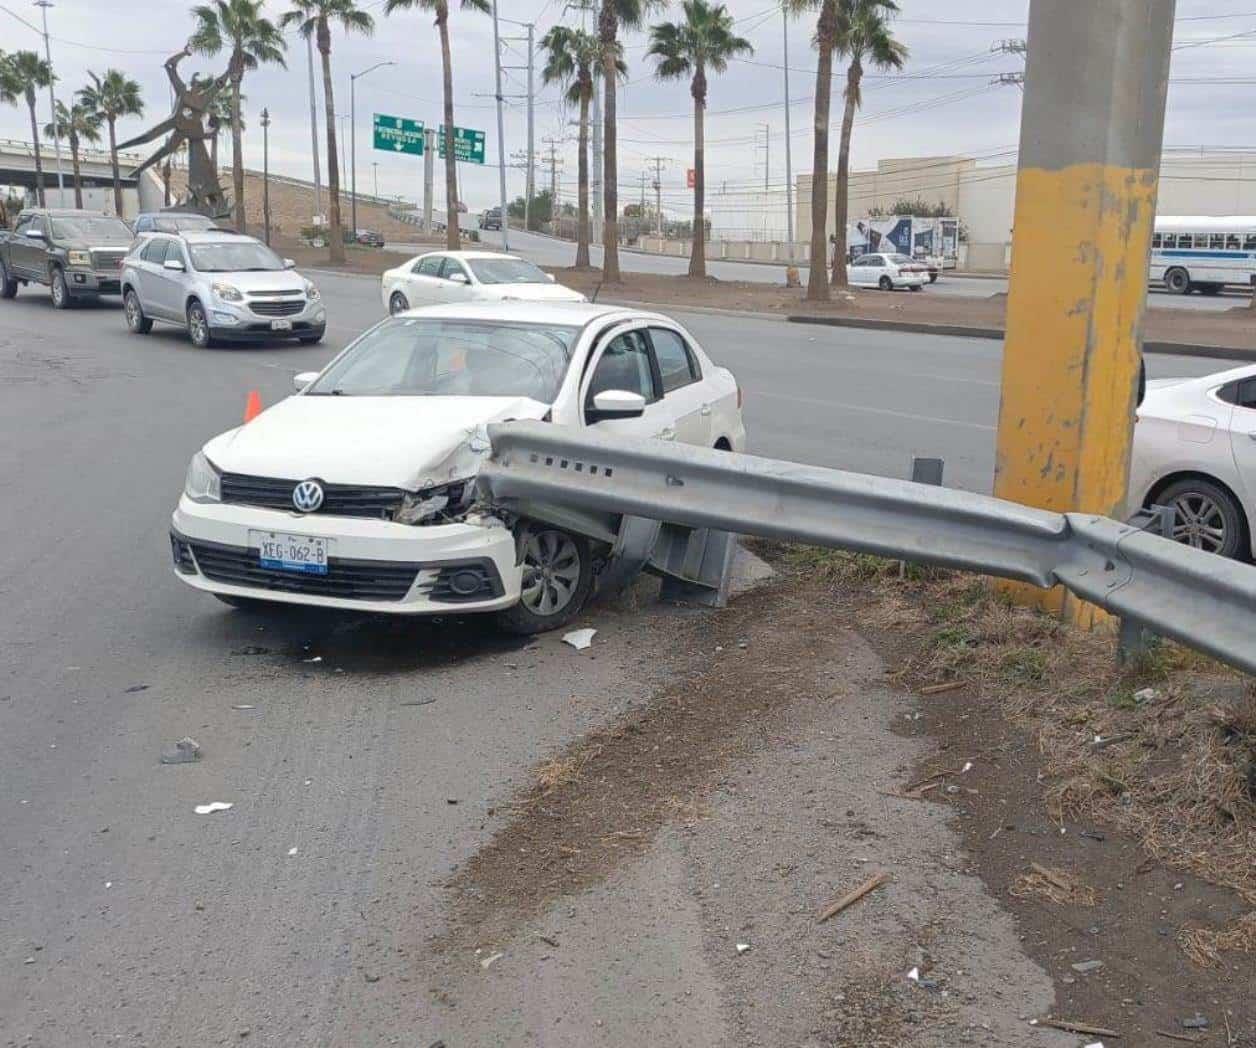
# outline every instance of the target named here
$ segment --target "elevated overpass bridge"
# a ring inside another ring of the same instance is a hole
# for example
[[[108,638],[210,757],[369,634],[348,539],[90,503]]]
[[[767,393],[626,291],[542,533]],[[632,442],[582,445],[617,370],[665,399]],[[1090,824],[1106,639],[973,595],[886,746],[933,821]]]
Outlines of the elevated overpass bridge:
[[[159,209],[163,203],[164,191],[159,177],[150,169],[137,178],[131,173],[145,157],[136,153],[119,153],[119,180],[122,188],[124,217],[131,217],[140,210]],[[110,213],[114,211],[112,170],[108,150],[80,149],[80,169],[84,208]],[[30,201],[35,200],[36,176],[34,149],[29,141],[0,139],[0,185],[22,190]],[[59,196],[56,153],[53,142],[40,142],[43,185],[48,206],[74,207],[74,172],[67,144],[62,142],[62,172],[64,180],[64,198]]]

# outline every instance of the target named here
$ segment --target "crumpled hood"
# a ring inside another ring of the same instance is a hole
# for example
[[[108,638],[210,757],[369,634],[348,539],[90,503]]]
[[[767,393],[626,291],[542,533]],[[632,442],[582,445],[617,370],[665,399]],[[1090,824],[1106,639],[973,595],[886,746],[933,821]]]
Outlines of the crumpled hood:
[[[490,448],[484,428],[488,423],[518,419],[541,420],[550,407],[526,397],[447,397],[399,396],[369,397],[299,395],[284,400],[245,425],[214,438],[205,447],[206,456],[223,472],[296,480],[314,478],[331,483],[418,489],[474,476]]]

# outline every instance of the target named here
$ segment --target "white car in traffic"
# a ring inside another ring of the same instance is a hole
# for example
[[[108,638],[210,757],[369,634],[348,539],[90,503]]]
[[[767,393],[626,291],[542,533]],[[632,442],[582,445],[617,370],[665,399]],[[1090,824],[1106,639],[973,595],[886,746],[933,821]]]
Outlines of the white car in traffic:
[[[848,281],[852,286],[875,287],[888,291],[904,287],[917,292],[930,281],[928,265],[901,254],[872,253],[859,256],[847,267]]]
[[[713,363],[684,328],[664,316],[605,305],[502,303],[431,307],[384,319],[353,342],[321,372],[296,376],[297,393],[238,428],[211,439],[191,462],[170,530],[175,571],[180,579],[233,605],[281,602],[401,615],[499,610],[507,628],[527,633],[558,627],[579,612],[593,588],[593,562],[609,552],[583,536],[546,524],[516,520],[480,501],[474,477],[489,449],[485,426],[503,420],[539,420],[637,438],[655,438],[741,451],[745,444],[740,391],[731,373]]]
[[[1149,381],[1134,432],[1130,486],[1130,511],[1161,504],[1174,512],[1173,535],[1180,542],[1228,557],[1250,557],[1253,553],[1252,523],[1256,518],[1256,366],[1245,367],[1200,378]]]
[[[443,251],[421,255],[385,272],[382,277],[381,294],[384,307],[394,315],[413,308],[431,305],[478,302],[525,301],[558,302],[585,302],[586,298],[583,294],[555,283],[554,278],[529,261],[512,255],[483,251]]]

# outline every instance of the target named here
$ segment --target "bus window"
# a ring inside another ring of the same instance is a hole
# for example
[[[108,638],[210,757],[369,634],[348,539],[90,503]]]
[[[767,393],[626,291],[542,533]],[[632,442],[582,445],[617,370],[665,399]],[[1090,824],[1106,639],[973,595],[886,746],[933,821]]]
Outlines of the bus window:
[[[1244,238],[1244,245],[1243,250],[1248,251],[1256,251],[1256,233],[1247,233]]]
[[[1213,250],[1223,250],[1225,246],[1225,234],[1215,233],[1211,235],[1209,247]]]
[[[1160,249],[1162,246],[1162,235],[1154,232],[1152,240],[1152,249]],[[1256,242],[1256,237],[1251,238]]]
[[[1193,239],[1191,234],[1180,234],[1178,237],[1177,247],[1183,249],[1190,249],[1194,246]],[[1206,237],[1200,237],[1201,245],[1206,242]]]
[[[1236,251],[1241,249],[1240,242],[1240,237],[1236,234],[1227,234],[1225,237],[1225,249],[1231,251]]]
[[[1174,249],[1177,245],[1177,236],[1174,234],[1164,234],[1162,247],[1166,249]]]

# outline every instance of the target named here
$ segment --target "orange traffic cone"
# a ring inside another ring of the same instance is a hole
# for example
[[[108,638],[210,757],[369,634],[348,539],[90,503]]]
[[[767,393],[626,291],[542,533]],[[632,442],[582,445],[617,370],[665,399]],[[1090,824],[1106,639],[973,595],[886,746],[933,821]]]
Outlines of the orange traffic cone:
[[[247,396],[243,422],[246,424],[262,413],[263,409],[259,391],[255,389],[250,391]]]

